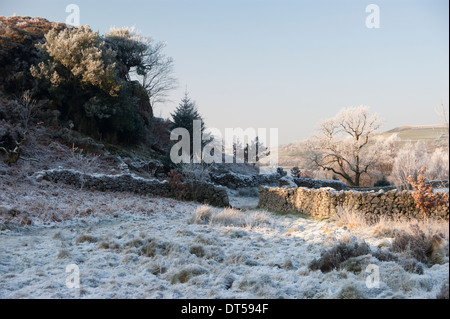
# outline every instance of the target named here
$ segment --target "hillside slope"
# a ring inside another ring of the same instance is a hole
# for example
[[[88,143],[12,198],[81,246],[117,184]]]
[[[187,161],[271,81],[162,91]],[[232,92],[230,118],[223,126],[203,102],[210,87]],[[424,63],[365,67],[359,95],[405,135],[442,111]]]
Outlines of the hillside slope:
[[[433,145],[439,146],[449,143],[449,129],[448,124],[441,124],[439,125],[431,125],[409,126],[404,126],[398,127],[394,129],[378,134],[385,137],[389,137],[396,134],[398,138],[402,141],[407,142],[407,141],[416,142],[421,141],[429,143]]]

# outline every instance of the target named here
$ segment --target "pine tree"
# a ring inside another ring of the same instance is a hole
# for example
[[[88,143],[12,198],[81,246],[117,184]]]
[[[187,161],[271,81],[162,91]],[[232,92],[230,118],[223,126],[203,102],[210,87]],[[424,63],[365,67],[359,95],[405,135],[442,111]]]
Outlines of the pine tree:
[[[198,111],[195,101],[192,101],[189,97],[187,91],[175,111],[171,113],[172,119],[172,128],[183,128],[187,129],[190,135],[190,143],[191,157],[193,152],[193,120],[201,120],[201,133],[203,137],[205,126],[203,119]],[[205,144],[202,140],[202,149]]]

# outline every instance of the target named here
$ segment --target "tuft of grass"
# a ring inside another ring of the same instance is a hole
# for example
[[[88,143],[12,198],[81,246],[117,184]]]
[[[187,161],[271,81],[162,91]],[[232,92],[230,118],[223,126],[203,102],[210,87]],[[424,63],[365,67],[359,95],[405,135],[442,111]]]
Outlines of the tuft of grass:
[[[239,211],[239,210],[231,208],[225,208],[225,209],[213,215],[211,219],[211,223],[213,224],[217,224],[225,226],[234,226],[245,227],[246,225],[246,216]]]
[[[86,235],[84,234],[78,237],[76,241],[77,244],[86,242],[93,243],[97,242],[98,240],[97,238],[90,235]]]
[[[442,253],[445,257],[445,252],[441,253],[445,244],[442,234],[427,234],[418,227],[411,226],[409,231],[401,230],[396,233],[391,248],[393,252],[402,253],[413,258],[422,263],[429,265],[442,262],[443,257]]]
[[[198,276],[208,272],[206,269],[198,265],[187,265],[181,270],[177,273],[174,274],[171,278],[171,284],[183,283],[187,283],[190,279],[196,276]]]
[[[161,274],[165,274],[167,271],[167,267],[161,264],[157,263],[154,263],[150,268],[150,272],[154,275],[156,276]]]
[[[338,299],[365,299],[365,297],[363,293],[359,291],[357,287],[353,284],[349,283],[351,284],[348,284],[344,285],[338,293],[337,296]]]
[[[134,239],[126,243],[127,248],[128,247],[132,247],[136,248],[140,247],[144,245],[144,240],[140,239]]]
[[[214,224],[226,226],[249,227],[258,227],[270,223],[267,213],[258,211],[251,213],[243,212],[239,210],[231,208],[225,208],[225,209],[213,215],[211,219],[211,223]]]
[[[193,245],[195,246],[191,246],[189,251],[190,251],[191,254],[195,255],[200,258],[204,257],[206,255],[205,250],[202,246],[198,245]]]
[[[69,257],[69,252],[66,250],[64,249],[60,251],[57,257],[59,259],[61,259]]]
[[[398,256],[387,250],[381,249],[375,250],[377,251],[372,252],[372,256],[382,262],[390,262],[392,261],[397,262],[399,258],[398,257]]]
[[[199,207],[192,218],[191,217],[190,222],[200,224],[212,224],[225,226],[248,227],[252,228],[270,224],[270,220],[269,216],[266,212],[262,211],[249,212],[236,209],[232,208],[226,208],[219,211],[213,210],[210,206],[204,205]]]
[[[336,211],[334,219],[338,227],[339,226],[345,226],[350,229],[363,228],[367,228],[368,224],[364,215],[360,212],[351,208],[342,206],[336,207]]]
[[[340,267],[342,263],[351,258],[366,255],[372,253],[368,244],[364,242],[362,243],[348,244],[341,242],[323,253],[319,259],[314,259],[309,265],[309,270],[319,270],[324,273],[329,272]]]
[[[449,240],[449,223],[448,221],[431,218],[423,218],[419,220],[415,219],[389,218],[382,216],[375,222],[370,223],[364,218],[363,214],[350,208],[339,206],[335,215],[334,221],[337,226],[345,226],[350,229],[367,229],[373,234],[378,237],[394,237],[397,232],[402,230],[411,233],[411,228],[418,228],[428,236],[438,235],[447,241]]]
[[[443,283],[443,284],[439,293],[437,294],[436,299],[449,299],[449,279],[447,279],[447,281]]]
[[[344,269],[355,274],[358,274],[365,270],[367,266],[370,262],[370,256],[359,256],[357,257],[353,257],[349,258],[341,263],[340,263],[339,267],[340,269]]]
[[[120,245],[117,242],[113,241],[109,240],[111,241],[104,241],[100,242],[99,247],[99,249],[111,249],[118,250],[120,249]]]
[[[282,266],[283,269],[286,270],[294,270],[295,268],[295,267],[291,259],[289,258],[287,258]]]
[[[212,207],[207,205],[201,205],[196,211],[192,220],[193,223],[200,224],[208,224],[213,214]]]
[[[159,241],[157,239],[151,238],[147,240],[146,240],[139,249],[139,253],[141,256],[150,257],[154,257],[157,255],[165,256],[169,255],[170,252],[172,248],[172,244],[167,242]]]
[[[54,234],[53,239],[62,239],[62,233],[60,232],[58,232]]]
[[[424,274],[424,269],[422,263],[418,262],[416,259],[412,258],[405,258],[407,259],[402,259],[400,263],[404,270],[408,272],[417,274],[422,275]]]
[[[228,256],[228,262],[233,264],[240,265],[255,266],[259,266],[260,264],[247,255],[241,252],[239,253],[235,253]]]

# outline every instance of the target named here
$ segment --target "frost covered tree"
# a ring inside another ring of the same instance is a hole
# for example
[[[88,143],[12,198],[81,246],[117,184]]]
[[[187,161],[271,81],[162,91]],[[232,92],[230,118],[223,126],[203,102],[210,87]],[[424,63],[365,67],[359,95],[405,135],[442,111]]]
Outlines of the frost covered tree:
[[[122,68],[119,70],[121,77],[126,78],[130,81],[130,71],[137,68],[139,73],[143,73],[143,61],[144,55],[147,49],[147,40],[139,35],[133,28],[123,27],[125,28],[111,28],[108,33],[105,34],[105,39],[110,43],[117,53],[116,58],[122,62]]]
[[[156,104],[165,102],[168,92],[176,87],[176,80],[173,76],[173,59],[164,55],[163,50],[165,46],[165,42],[156,42],[151,38],[143,37],[132,28],[125,27],[123,28],[112,28],[105,36],[106,41],[113,49],[117,51],[117,58],[120,62],[117,67],[120,77],[128,81],[133,81],[134,89],[134,95],[140,97],[140,102],[138,106],[138,112],[144,119],[147,126],[152,126],[156,123],[150,120],[153,116],[153,109]]]
[[[132,56],[134,51],[124,46],[107,44],[104,38],[85,25],[78,28],[67,28],[61,31],[51,30],[45,34],[45,41],[37,45],[43,60],[30,69],[33,76],[41,81],[41,85],[48,93],[51,99],[51,104],[55,105],[61,113],[61,120],[74,122],[76,130],[97,138],[104,138],[112,142],[124,141],[131,142],[138,139],[144,129],[144,120],[138,111],[140,101],[148,96],[137,96],[135,85],[124,76],[121,77],[121,71],[134,63]]]
[[[344,179],[350,186],[359,186],[362,174],[367,174],[369,169],[374,163],[374,159],[368,156],[369,144],[375,132],[380,127],[380,121],[377,115],[369,113],[369,107],[365,106],[351,107],[342,109],[334,118],[324,121],[320,124],[319,135],[311,139],[308,144],[308,148],[309,160],[317,167],[326,171],[330,171]]]
[[[120,84],[117,80],[115,67],[116,65],[116,52],[111,49],[106,47],[105,43],[101,38],[98,32],[93,32],[88,25],[77,28],[69,29],[65,29],[61,31],[51,30],[45,35],[45,41],[37,45],[38,49],[44,57],[44,61],[40,62],[37,67],[31,66],[31,72],[34,77],[51,82],[52,86],[58,87],[64,84],[73,84],[73,82],[79,82],[82,86],[89,87],[87,86],[95,87],[106,92],[111,95],[116,95],[120,89]]]
[[[430,152],[426,151],[427,147],[424,142],[420,141],[416,143],[409,142],[399,150],[397,154],[393,159],[393,166],[391,176],[391,180],[397,185],[404,185],[408,183],[408,177],[410,176],[417,177],[417,172],[421,167],[426,166],[430,168],[425,173],[426,178],[429,180],[444,180],[449,178],[449,157],[448,148],[443,147],[437,148]]]
[[[393,181],[396,185],[404,185],[408,183],[408,176],[416,176],[417,169],[423,166],[424,157],[421,148],[420,143],[413,144],[409,143],[403,147],[399,150],[396,156],[393,160],[393,166],[392,170],[391,177]]]
[[[0,59],[6,66],[0,65],[1,72],[0,86],[5,85],[5,90],[15,95],[30,88],[39,100],[48,100],[48,109],[44,109],[39,116],[44,121],[51,121],[53,125],[66,126],[73,122],[73,129],[91,137],[111,143],[123,142],[130,143],[137,143],[144,140],[150,143],[158,139],[153,135],[156,130],[151,101],[161,100],[175,82],[171,74],[173,63],[172,59],[164,57],[163,51],[164,43],[157,43],[141,36],[131,28],[111,29],[105,36],[93,31],[89,26],[72,27],[65,24],[51,23],[44,19],[30,19],[26,17],[22,19],[0,19],[0,29],[6,36],[0,44]],[[144,85],[140,84],[139,77],[144,79]]]
[[[427,166],[428,168],[425,175],[429,180],[449,180],[449,150],[448,146],[446,147],[442,147],[435,149],[433,153],[428,155],[429,159],[427,161]]]
[[[395,134],[394,134],[386,138],[386,137],[382,135],[378,135],[373,137],[367,150],[367,157],[372,158],[374,164],[370,167],[369,174],[364,175],[363,182],[367,185],[371,185],[381,181],[391,175],[393,167],[394,159],[397,155],[401,141],[399,137]]]
[[[132,28],[112,28],[105,36],[114,46],[118,48],[118,57],[126,68],[120,73],[126,73],[129,80],[133,78],[137,79],[147,92],[152,107],[157,103],[165,102],[168,92],[176,88],[176,80],[173,74],[173,59],[165,56],[163,51],[166,45],[166,42],[157,42],[151,38],[147,38],[143,37]]]

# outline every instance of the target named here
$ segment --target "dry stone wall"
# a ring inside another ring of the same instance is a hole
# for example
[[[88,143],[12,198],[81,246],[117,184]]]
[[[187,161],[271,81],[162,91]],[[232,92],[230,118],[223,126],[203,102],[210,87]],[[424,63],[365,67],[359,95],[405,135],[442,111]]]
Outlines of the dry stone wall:
[[[229,206],[229,199],[225,188],[211,183],[195,181],[188,183],[182,184],[182,187],[172,188],[169,182],[141,178],[130,174],[112,175],[106,175],[94,174],[96,175],[85,174],[74,170],[58,169],[56,170],[50,170],[40,171],[34,174],[34,178],[38,181],[44,180],[72,185],[76,187],[106,191],[125,191],[144,194],[150,194],[163,197],[170,197],[185,200],[192,200],[220,207],[225,207]]]
[[[211,179],[215,184],[224,186],[233,189],[256,187],[263,185],[278,186],[280,180],[284,175],[278,171],[271,174],[259,174],[247,175],[239,174],[232,172],[225,173],[216,175],[217,174],[211,174]]]
[[[294,178],[293,180],[298,187],[303,187],[312,188],[316,189],[326,187],[330,187],[336,190],[348,190],[348,186],[343,182],[335,180],[323,180],[317,179],[305,178],[297,177],[299,178]]]
[[[327,188],[313,189],[301,187],[297,188],[272,188],[263,186],[259,188],[259,207],[265,209],[282,212],[303,213],[318,218],[330,218],[334,217],[339,207],[349,208],[364,215],[367,221],[372,222],[377,220],[382,216],[390,218],[404,217],[409,218],[420,218],[421,216],[415,205],[412,195],[413,191],[404,191],[400,192],[395,190],[374,192],[338,191],[331,188]],[[448,219],[449,213],[449,206],[442,206],[435,209],[432,213],[433,216]]]

